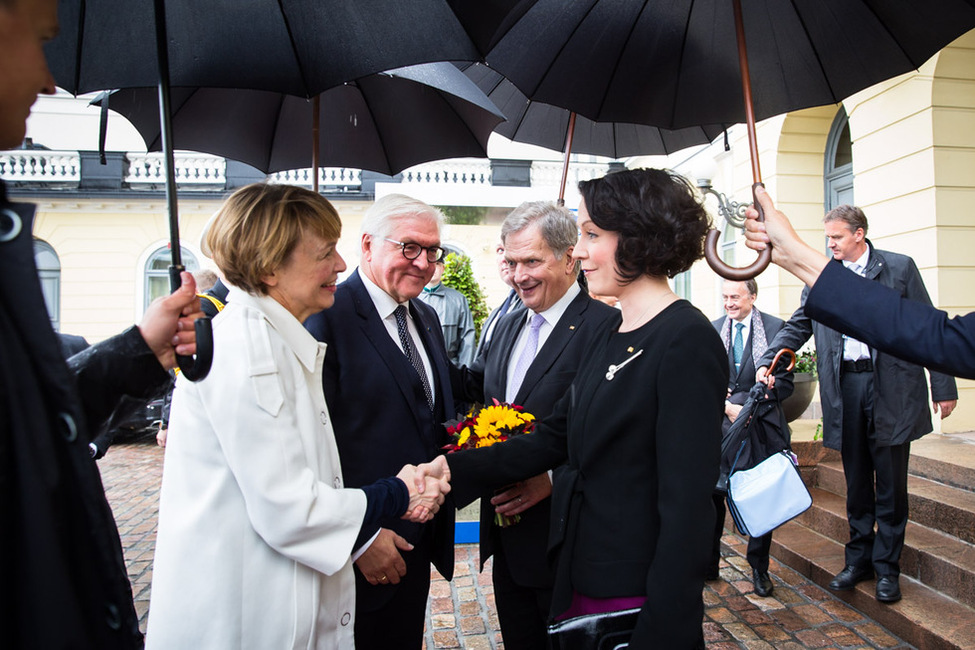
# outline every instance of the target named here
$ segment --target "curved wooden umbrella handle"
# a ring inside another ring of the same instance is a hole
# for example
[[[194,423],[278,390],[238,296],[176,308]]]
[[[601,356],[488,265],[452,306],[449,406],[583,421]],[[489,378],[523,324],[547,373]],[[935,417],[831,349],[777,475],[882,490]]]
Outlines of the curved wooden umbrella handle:
[[[786,371],[792,371],[796,364],[797,360],[795,352],[788,348],[781,348],[773,359],[767,371],[767,376],[772,375],[779,361],[783,355],[787,355],[791,358],[788,367],[787,365]]]
[[[707,235],[705,243],[704,255],[710,267],[719,275],[729,280],[736,281],[744,281],[754,278],[767,268],[771,260],[771,245],[767,246],[759,255],[755,262],[746,267],[738,268],[729,266],[722,260],[718,251],[718,244],[720,237],[720,232],[716,229],[710,229]],[[759,182],[752,186],[754,206],[758,212],[758,221],[764,221],[764,212],[755,195],[755,189],[763,184]]]

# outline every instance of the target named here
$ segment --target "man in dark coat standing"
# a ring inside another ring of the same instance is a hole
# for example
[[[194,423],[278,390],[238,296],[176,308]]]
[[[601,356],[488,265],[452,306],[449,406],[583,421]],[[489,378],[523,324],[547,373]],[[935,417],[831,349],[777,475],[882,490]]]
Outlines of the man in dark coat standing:
[[[758,292],[757,281],[751,279],[743,282],[724,281],[721,298],[727,315],[712,322],[719,334],[728,354],[729,382],[722,427],[722,437],[726,436],[731,425],[736,419],[756,382],[756,361],[768,350],[768,343],[785,324],[781,319],[761,312],[754,306]],[[752,569],[753,586],[756,594],[762,597],[770,596],[774,588],[768,573],[772,532],[760,537],[749,539],[746,557]],[[710,581],[719,578],[720,540],[723,533],[726,510],[723,493],[715,492],[714,499],[716,518],[711,562],[707,576]],[[786,399],[792,392],[792,372],[783,372],[783,380],[776,385],[778,400]],[[782,421],[783,433],[788,434],[788,424]]]
[[[67,366],[49,319],[34,261],[32,233],[34,206],[9,202],[0,180],[0,458],[0,581],[10,600],[0,611],[0,627],[7,648],[73,648],[99,650],[142,648],[142,640],[116,525],[88,446],[93,431],[112,412],[122,395],[150,398],[169,384],[167,369],[175,364],[173,338],[180,338],[179,354],[195,353],[191,317],[179,319],[183,309],[196,316],[195,287],[191,276],[185,272],[181,290],[152,304],[140,325],[73,356]],[[57,0],[0,0],[0,150],[16,147],[24,140],[26,119],[38,93],[53,94],[55,87],[43,55],[42,44],[57,35]]]
[[[815,336],[818,374],[823,415],[823,445],[841,451],[847,486],[847,510],[851,536],[845,551],[845,568],[830,582],[831,590],[852,590],[856,584],[877,574],[876,598],[883,603],[900,600],[899,563],[908,516],[907,474],[911,442],[932,431],[924,369],[879,351],[810,319],[803,310],[810,289],[804,288],[801,305],[770,344],[769,350],[760,361],[757,377],[761,381],[775,352],[782,347],[797,349],[811,336]],[[842,264],[859,275],[898,291],[903,297],[930,305],[930,300],[916,266],[910,257],[874,248],[866,237],[868,223],[861,209],[845,204],[832,210],[824,217],[825,233],[835,264]],[[947,418],[956,405],[957,391],[953,377],[931,372],[931,394],[935,411]]]
[[[359,488],[390,474],[389,467],[429,462],[447,441],[444,422],[455,415],[443,334],[435,311],[417,298],[445,253],[440,244],[441,213],[423,202],[395,193],[378,200],[368,211],[362,224],[360,267],[337,288],[333,307],[310,317],[305,324],[314,337],[328,345],[323,372],[324,390],[338,445],[345,485]],[[445,578],[452,578],[454,509],[446,508],[430,523],[418,524],[397,520],[362,529],[355,547],[356,587],[355,641],[357,650],[419,649],[422,644],[431,560]]]
[[[556,402],[565,394],[596,335],[620,312],[592,299],[576,282],[579,264],[571,258],[578,229],[569,211],[550,202],[525,202],[509,214],[502,225],[504,255],[512,282],[524,300],[524,305],[500,319],[491,338],[471,368],[454,374],[458,382],[456,390],[466,400],[491,404],[493,399],[520,405],[540,421],[550,415]],[[496,494],[481,497],[480,536],[480,563],[493,556],[493,582],[504,646],[510,650],[529,650],[547,647],[547,628],[555,575],[547,560],[552,482],[548,473],[517,483]],[[495,514],[519,518],[518,522],[501,528],[495,521]],[[525,351],[535,319],[538,324],[534,349]],[[520,357],[525,356],[523,373],[517,371]]]

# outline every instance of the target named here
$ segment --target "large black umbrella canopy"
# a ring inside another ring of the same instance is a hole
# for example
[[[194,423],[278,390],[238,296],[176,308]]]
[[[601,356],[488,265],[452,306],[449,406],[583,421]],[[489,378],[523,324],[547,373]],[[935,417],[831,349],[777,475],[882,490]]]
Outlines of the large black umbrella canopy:
[[[444,0],[164,0],[171,87],[236,87],[267,90],[308,97],[352,79],[406,65],[447,60],[475,60],[479,54]],[[59,0],[60,35],[45,47],[51,71],[59,86],[74,94],[126,87],[149,87],[158,84],[154,3],[150,0]]]
[[[746,122],[732,1],[728,0],[672,0],[668,2],[625,0],[495,0],[474,10],[463,0],[450,0],[485,54],[487,63],[534,100],[566,108],[594,120],[652,124],[668,128]],[[968,0],[821,0],[811,1],[745,0],[741,5],[755,116],[759,120],[794,110],[839,102],[870,85],[917,68],[950,42],[975,27],[975,2]]]
[[[485,157],[489,134],[504,118],[491,101],[454,65],[447,63],[430,63],[369,75],[323,92],[319,99],[319,161],[313,161],[313,100],[260,90],[213,88],[172,88],[173,143],[175,148],[209,153],[241,161],[267,173],[291,169],[322,166],[345,166],[394,175],[408,167],[432,160],[457,157]],[[153,87],[114,90],[109,96],[108,107],[127,118],[136,127],[150,151],[162,150],[157,91]]]
[[[566,150],[571,111],[553,105],[531,100],[509,80],[492,68],[479,63],[465,67],[464,72],[498,107],[506,118],[494,131],[514,141],[532,144],[562,152]],[[598,122],[577,115],[572,142],[572,152],[618,158],[641,155],[660,155],[672,153],[692,146],[709,143],[724,131],[723,125],[704,125],[672,130],[641,124],[614,122]]]
[[[514,141],[532,144],[563,152],[564,160],[558,199],[560,206],[564,201],[564,194],[571,152],[618,158],[637,155],[668,154],[691,146],[708,143],[723,131],[723,126],[698,126],[675,130],[669,130],[647,125],[612,122],[596,122],[553,105],[532,101],[504,76],[484,64],[476,63],[462,66],[465,72],[498,106],[507,119],[494,131]]]

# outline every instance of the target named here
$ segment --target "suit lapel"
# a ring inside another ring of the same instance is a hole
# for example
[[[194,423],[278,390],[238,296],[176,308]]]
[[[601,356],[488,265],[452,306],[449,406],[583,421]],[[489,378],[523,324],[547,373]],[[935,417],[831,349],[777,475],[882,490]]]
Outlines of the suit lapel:
[[[453,417],[453,413],[448,412],[453,409],[453,401],[448,370],[448,362],[445,347],[437,338],[431,328],[440,326],[426,318],[416,306],[416,300],[410,300],[410,311],[419,332],[422,344],[430,361],[434,378],[433,390],[437,407],[446,417]]]
[[[498,323],[492,337],[488,361],[493,367],[492,375],[498,379],[492,386],[485,386],[486,396],[494,397],[500,401],[504,400],[507,390],[507,377],[511,354],[516,341],[521,331],[525,327],[527,309],[522,305],[510,311]]]
[[[404,399],[409,405],[417,424],[418,431],[423,429],[417,403],[415,390],[420,381],[405,355],[392,339],[356,269],[347,281],[354,303],[356,312],[359,317],[359,324],[364,336],[373,347],[379,357],[389,370]],[[421,407],[426,408],[425,402]]]
[[[592,300],[586,292],[580,292],[578,296],[570,303],[530,365],[515,400],[517,404],[524,404],[528,399],[530,394],[541,378],[558,358],[569,343],[583,320],[584,314]]]

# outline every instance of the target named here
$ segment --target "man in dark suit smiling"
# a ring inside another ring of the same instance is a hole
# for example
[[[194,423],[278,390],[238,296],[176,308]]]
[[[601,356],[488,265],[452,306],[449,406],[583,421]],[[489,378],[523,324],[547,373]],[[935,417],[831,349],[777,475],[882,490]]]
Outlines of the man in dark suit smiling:
[[[548,416],[574,379],[579,365],[595,336],[609,319],[617,317],[618,311],[592,299],[576,282],[578,264],[571,257],[578,230],[570,212],[549,202],[533,202],[520,204],[501,225],[504,254],[514,286],[524,304],[499,320],[491,338],[471,368],[455,373],[456,389],[467,400],[491,404],[492,399],[518,404],[541,420]],[[554,575],[546,559],[550,512],[551,479],[548,473],[514,484],[494,495],[485,495],[481,501],[480,555],[482,563],[494,555],[493,580],[503,640],[507,650],[547,648],[546,632]],[[493,521],[495,513],[509,516],[518,515],[519,522],[502,528]]]
[[[348,487],[360,487],[386,475],[391,466],[430,461],[447,441],[443,422],[455,414],[444,341],[436,311],[416,298],[433,275],[434,266],[446,254],[440,246],[441,212],[424,203],[402,195],[391,195],[378,200],[367,212],[362,226],[360,267],[337,288],[333,307],[309,318],[304,325],[319,340],[328,344],[323,373],[324,389],[339,449],[344,480]],[[356,567],[356,601],[355,640],[358,649],[420,649],[422,642],[431,560],[448,581],[453,573],[453,509],[446,509],[431,524],[415,524],[401,520],[384,522],[383,526],[362,529],[353,557]]]

